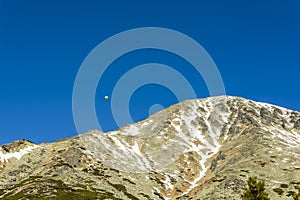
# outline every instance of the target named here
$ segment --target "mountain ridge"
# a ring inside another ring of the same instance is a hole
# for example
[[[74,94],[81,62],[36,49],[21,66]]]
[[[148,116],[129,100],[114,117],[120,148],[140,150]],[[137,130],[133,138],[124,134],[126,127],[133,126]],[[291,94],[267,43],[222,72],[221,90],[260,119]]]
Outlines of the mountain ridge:
[[[289,195],[300,185],[300,113],[295,111],[269,104],[256,102],[242,98],[229,96],[222,96],[202,99],[190,100],[173,105],[135,124],[131,124],[114,131],[103,133],[95,130],[70,138],[51,143],[43,143],[30,150],[19,159],[9,158],[0,169],[0,198],[12,198],[21,194],[21,198],[29,198],[31,194],[38,195],[42,198],[59,198],[63,195],[70,195],[74,198],[87,198],[91,196],[95,199],[220,199],[239,199],[242,191],[246,188],[246,177],[253,175],[257,175],[268,182],[267,189],[273,199],[290,199]],[[38,188],[42,190],[35,194],[31,186],[48,180],[48,184]],[[288,185],[282,189],[281,184]]]

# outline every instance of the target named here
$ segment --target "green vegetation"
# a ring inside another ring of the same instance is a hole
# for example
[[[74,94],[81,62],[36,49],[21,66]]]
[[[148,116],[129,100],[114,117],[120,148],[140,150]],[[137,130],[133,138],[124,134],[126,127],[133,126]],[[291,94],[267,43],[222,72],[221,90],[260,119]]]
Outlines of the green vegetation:
[[[278,194],[279,195],[281,195],[285,192],[280,188],[275,188],[272,190]]]
[[[113,191],[107,191],[107,190],[91,188],[87,186],[87,182],[81,184],[71,185],[66,185],[63,181],[54,179],[49,177],[47,178],[40,176],[31,176],[24,180],[18,184],[12,187],[9,192],[0,189],[0,195],[5,195],[0,199],[7,200],[12,200],[27,199],[32,200],[36,199],[45,200],[59,200],[63,199],[82,200],[95,200],[99,199],[106,200],[104,199],[115,200],[120,200],[124,199],[116,196]],[[258,181],[256,177],[250,177],[247,182],[248,184],[248,189],[244,192],[242,196],[242,200],[270,200],[267,193],[265,191],[265,185],[263,181]],[[132,200],[138,200],[138,198],[129,193],[124,185],[120,184],[115,184],[108,182],[114,189],[121,192],[128,198]],[[299,192],[291,191],[287,191],[285,196],[286,196],[294,200],[300,200],[300,190],[299,183],[295,182],[296,186],[295,187]],[[275,188],[272,190],[279,195],[283,195],[285,191],[281,188],[288,188],[289,184],[281,184],[279,188]],[[158,199],[165,199],[160,193],[154,192]],[[142,193],[138,193],[148,199],[152,199],[147,195]],[[126,182],[130,179],[125,179]]]
[[[257,177],[250,177],[247,182],[248,184],[248,188],[244,193],[242,196],[242,200],[270,200],[267,193],[263,190],[265,190],[265,183],[263,182],[257,181]]]
[[[296,193],[293,195],[293,199],[296,200],[300,200],[300,186],[298,189],[298,193]]]
[[[114,194],[105,190],[94,190],[92,191],[87,189],[85,185],[79,184],[72,187],[65,184],[60,180],[48,179],[44,179],[38,176],[32,176],[17,185],[13,188],[11,188],[11,192],[4,194],[4,190],[0,193],[5,195],[0,199],[7,200],[31,199],[50,200],[59,200],[63,199],[82,200],[106,199],[118,200],[122,200],[122,199],[115,197]],[[19,188],[23,188],[24,190],[18,191]]]

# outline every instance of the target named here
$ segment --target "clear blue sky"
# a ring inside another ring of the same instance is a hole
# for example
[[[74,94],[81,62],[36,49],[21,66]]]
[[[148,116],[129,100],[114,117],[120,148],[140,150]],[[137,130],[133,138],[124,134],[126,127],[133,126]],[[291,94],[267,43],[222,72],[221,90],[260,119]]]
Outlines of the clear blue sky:
[[[0,1],[0,144],[23,138],[39,143],[45,141],[54,141],[60,138],[73,136],[77,134],[72,117],[72,90],[76,74],[82,62],[89,52],[102,41],[115,34],[132,28],[152,26],[170,28],[184,33],[198,41],[208,52],[214,60],[222,76],[228,95],[240,96],[270,103],[300,111],[300,92],[299,88],[300,68],[300,5],[298,1],[256,0],[203,1],[193,0],[189,1],[167,0],[135,1],[111,0],[103,1],[29,0],[25,1],[5,0]],[[122,70],[117,70],[119,65],[127,66],[127,70],[134,65],[150,62],[156,62],[163,63],[176,68],[177,65],[189,65],[174,55],[162,51],[146,50],[134,52],[119,58],[107,72],[102,81],[107,85],[96,94],[96,104],[98,116],[106,116],[105,120],[101,122],[105,130],[111,130],[115,128],[109,108],[109,102],[103,99],[104,93],[109,95]],[[165,88],[154,85],[148,85],[139,89],[132,97],[130,108],[133,118],[137,121],[146,117],[148,113],[149,106],[155,103],[161,103],[167,106],[176,102],[174,95]],[[193,77],[190,82],[197,85],[197,97],[208,97],[207,89],[201,77]],[[182,73],[188,75],[193,73],[188,70]],[[154,95],[159,91],[162,95]]]

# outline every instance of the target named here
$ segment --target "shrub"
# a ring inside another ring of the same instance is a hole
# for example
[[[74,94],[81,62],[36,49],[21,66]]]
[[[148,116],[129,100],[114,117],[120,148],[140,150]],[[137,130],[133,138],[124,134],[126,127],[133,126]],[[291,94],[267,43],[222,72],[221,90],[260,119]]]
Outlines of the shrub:
[[[257,177],[250,177],[247,182],[248,186],[248,188],[244,193],[242,196],[242,200],[270,200],[267,193],[263,190],[265,190],[265,183],[263,182],[257,181]]]
[[[298,193],[296,193],[293,195],[293,199],[296,200],[300,200],[300,188],[298,188]]]

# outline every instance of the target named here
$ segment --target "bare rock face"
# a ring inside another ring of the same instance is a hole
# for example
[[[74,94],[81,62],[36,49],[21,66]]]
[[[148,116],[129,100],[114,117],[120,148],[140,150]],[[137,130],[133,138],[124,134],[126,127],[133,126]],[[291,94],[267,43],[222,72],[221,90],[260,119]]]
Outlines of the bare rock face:
[[[172,106],[151,116],[143,121],[123,127],[115,131],[104,133],[94,130],[72,138],[58,141],[54,143],[45,143],[37,145],[25,140],[18,141],[0,147],[0,199],[7,199],[179,199],[209,199],[216,200],[225,199],[232,200],[241,199],[241,194],[247,188],[246,181],[250,176],[255,176],[266,182],[266,189],[271,199],[292,199],[291,195],[300,185],[300,113],[275,106],[235,97],[222,96],[186,101]]]

